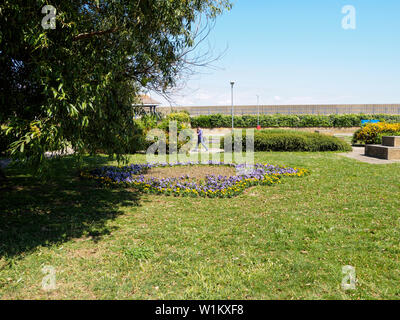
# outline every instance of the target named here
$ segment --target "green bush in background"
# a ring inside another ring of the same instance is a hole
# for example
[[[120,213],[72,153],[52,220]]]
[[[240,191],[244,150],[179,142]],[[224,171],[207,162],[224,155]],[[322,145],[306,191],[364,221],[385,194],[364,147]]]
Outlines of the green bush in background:
[[[181,112],[177,113],[171,113],[166,116],[166,120],[169,121],[177,121],[179,125],[180,124],[190,124],[191,120],[189,114],[184,112]]]
[[[355,114],[333,115],[285,115],[278,114],[274,115],[260,115],[260,125],[265,128],[294,127],[361,127],[361,120],[370,120],[375,119],[389,123],[400,122],[400,115],[389,115],[383,114],[375,115]],[[212,115],[202,115],[191,118],[191,124],[192,128],[200,127],[203,128],[230,128],[232,124],[231,116],[218,114],[214,114]],[[255,128],[257,125],[257,116],[253,115],[234,116],[234,124],[236,128]]]
[[[153,116],[149,115],[144,116],[140,119],[135,120],[138,126],[138,130],[134,134],[133,138],[135,139],[132,141],[138,144],[130,151],[135,151],[127,153],[135,153],[138,151],[146,151],[151,145],[157,141],[157,138],[151,140],[147,140],[146,137],[148,132],[153,129],[159,129],[164,131],[166,139],[167,149],[167,153],[171,147],[174,150],[181,150],[183,145],[191,139],[188,138],[184,141],[178,140],[177,145],[173,145],[172,142],[170,144],[170,121],[177,121],[177,131],[178,137],[182,130],[188,129],[190,126],[190,115],[184,112],[178,113],[172,113],[167,115],[164,119],[160,120]]]
[[[13,141],[13,137],[10,135],[6,135],[6,128],[8,128],[4,125],[1,125],[0,128],[0,156],[8,156],[9,154],[8,150],[10,146],[10,145]]]
[[[132,136],[128,137],[129,139],[129,146],[127,150],[125,150],[125,153],[129,154],[133,154],[137,153],[137,152],[145,149],[147,145],[146,136],[146,128],[143,122],[139,121],[135,121],[134,132],[133,130]]]
[[[329,151],[351,151],[352,149],[350,145],[341,139],[331,136],[315,133],[311,133],[298,131],[278,130],[263,130],[254,132],[254,152],[273,151],[289,152],[304,151],[312,152]],[[232,134],[224,137],[221,142],[221,148],[224,148],[225,144],[225,139],[228,139],[227,145],[231,144],[233,149],[235,145],[242,143],[242,151],[246,151],[246,132],[244,131],[241,139],[235,139]]]

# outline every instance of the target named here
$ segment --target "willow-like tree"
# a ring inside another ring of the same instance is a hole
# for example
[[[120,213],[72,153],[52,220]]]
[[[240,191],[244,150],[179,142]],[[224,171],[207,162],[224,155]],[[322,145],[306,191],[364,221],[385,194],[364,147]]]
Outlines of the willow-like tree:
[[[56,0],[47,1],[35,0],[4,0],[0,6],[0,122],[13,139],[9,147],[15,157],[39,167],[46,151],[65,149],[68,145],[78,153],[102,151],[108,154],[121,155],[129,144],[134,126],[132,114],[132,105],[139,93],[145,88],[166,92],[170,88],[175,86],[181,72],[192,65],[186,55],[196,44],[197,22],[202,18],[213,22],[220,13],[231,8],[229,0]],[[55,29],[44,29],[41,22],[45,16],[41,9],[46,5],[52,5],[56,10]]]

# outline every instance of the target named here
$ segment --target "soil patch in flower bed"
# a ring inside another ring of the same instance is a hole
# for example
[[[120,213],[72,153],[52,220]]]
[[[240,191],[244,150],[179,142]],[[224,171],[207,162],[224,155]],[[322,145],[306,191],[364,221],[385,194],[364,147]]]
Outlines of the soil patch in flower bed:
[[[150,169],[147,173],[143,175],[145,179],[157,178],[158,179],[175,178],[179,178],[184,177],[190,180],[196,180],[198,181],[205,180],[207,176],[219,176],[230,177],[236,175],[236,170],[234,167],[220,166],[212,166],[200,165],[198,166],[188,166],[160,168],[154,168]]]

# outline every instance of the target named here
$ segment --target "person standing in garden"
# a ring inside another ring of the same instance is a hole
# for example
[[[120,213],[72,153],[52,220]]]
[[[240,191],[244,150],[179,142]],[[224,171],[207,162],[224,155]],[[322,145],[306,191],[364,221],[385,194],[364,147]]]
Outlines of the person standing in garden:
[[[204,142],[203,131],[200,127],[197,127],[197,133],[198,139],[196,147],[194,151],[197,152],[198,150],[198,148],[200,144],[204,146],[207,152],[209,151],[209,150]]]

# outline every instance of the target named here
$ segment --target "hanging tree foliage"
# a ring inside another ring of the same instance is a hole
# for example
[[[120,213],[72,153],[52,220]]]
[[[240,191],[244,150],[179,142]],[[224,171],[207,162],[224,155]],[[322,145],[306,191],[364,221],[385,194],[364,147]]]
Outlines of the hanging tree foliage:
[[[0,6],[0,123],[7,128],[7,132],[13,139],[10,148],[14,156],[38,167],[44,159],[44,152],[51,150],[61,150],[69,146],[79,153],[88,152],[93,153],[100,149],[109,154],[122,154],[134,129],[131,107],[140,91],[147,88],[164,92],[175,85],[177,77],[190,64],[184,54],[196,44],[195,22],[202,17],[212,21],[222,12],[231,8],[229,0],[86,0],[53,0],[49,1],[19,0],[5,0]],[[44,29],[41,24],[44,15],[41,10],[46,4],[56,7],[56,29]]]

